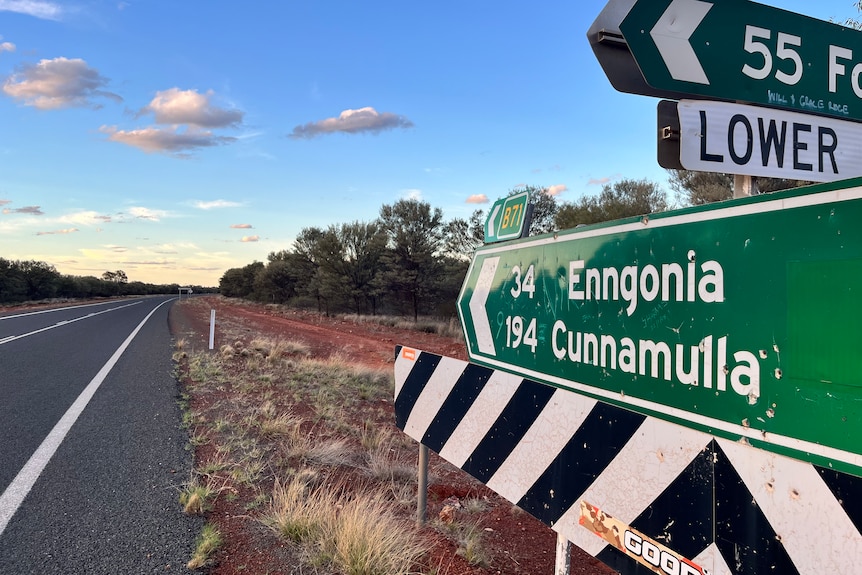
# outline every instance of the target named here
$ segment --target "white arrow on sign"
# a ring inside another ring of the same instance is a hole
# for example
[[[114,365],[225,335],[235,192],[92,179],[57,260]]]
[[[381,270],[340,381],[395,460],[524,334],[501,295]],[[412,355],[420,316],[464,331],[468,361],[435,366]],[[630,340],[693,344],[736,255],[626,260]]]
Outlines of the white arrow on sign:
[[[712,7],[712,3],[695,0],[673,0],[651,31],[650,35],[654,42],[672,77],[677,80],[709,85],[710,83],[690,42],[690,38]]]
[[[502,204],[496,203],[492,208],[492,210],[486,222],[486,226],[485,233],[486,239],[491,238],[496,239],[497,229],[497,224],[496,220],[501,210]]]
[[[469,306],[471,313],[478,346],[481,353],[497,356],[490,325],[485,305],[489,296],[500,257],[484,259],[480,273],[477,279],[476,286],[470,299]]]

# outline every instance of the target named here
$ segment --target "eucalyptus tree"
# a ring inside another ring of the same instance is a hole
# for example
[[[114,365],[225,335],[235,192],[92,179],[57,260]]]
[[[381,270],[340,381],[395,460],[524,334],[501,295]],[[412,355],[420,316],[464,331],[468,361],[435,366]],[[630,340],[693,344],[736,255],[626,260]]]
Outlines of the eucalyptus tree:
[[[484,225],[485,215],[483,210],[475,210],[468,219],[455,218],[446,223],[443,228],[443,251],[447,256],[457,259],[470,261],[476,249],[484,243]]]
[[[592,224],[627,217],[644,215],[667,210],[669,206],[665,192],[654,183],[647,180],[622,179],[612,185],[606,184],[598,196],[584,196],[575,202],[565,204],[558,210],[555,220],[558,229],[572,228],[582,224]]]
[[[443,243],[442,211],[438,208],[432,209],[429,203],[413,199],[403,199],[391,205],[383,205],[380,210],[380,226],[387,236],[387,249],[382,258],[385,267],[377,277],[375,283],[380,293],[386,293],[406,303],[417,321],[421,308],[429,309],[435,303],[439,293],[440,273],[441,264],[438,256]]]

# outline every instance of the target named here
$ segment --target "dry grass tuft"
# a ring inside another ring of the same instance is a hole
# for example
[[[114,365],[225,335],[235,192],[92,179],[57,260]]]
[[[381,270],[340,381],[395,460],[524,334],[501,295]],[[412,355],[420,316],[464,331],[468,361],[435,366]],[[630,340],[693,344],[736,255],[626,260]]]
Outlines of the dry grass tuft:
[[[332,564],[335,569],[348,575],[385,575],[397,573],[409,573],[424,553],[424,546],[414,530],[398,519],[393,504],[385,499],[382,493],[372,491],[362,493],[344,502],[334,524],[330,524],[322,546],[327,556],[332,557]]]
[[[410,572],[424,552],[421,542],[413,529],[407,527],[397,516],[395,507],[383,492],[371,490],[360,490],[352,494],[331,486],[312,487],[297,475],[285,485],[277,483],[269,510],[263,517],[262,522],[281,536],[298,544],[314,563],[348,575],[384,575]]]
[[[484,531],[477,522],[466,520],[458,520],[448,523],[438,520],[434,522],[436,528],[454,540],[458,546],[456,553],[467,561],[471,565],[484,567],[488,566],[490,559],[483,541]]]
[[[367,451],[366,456],[369,475],[376,480],[413,484],[417,481],[417,470],[415,462],[408,463],[400,461],[397,456],[397,452],[393,447],[393,441],[390,437]]]
[[[306,357],[310,355],[310,348],[305,343],[294,340],[288,340],[257,337],[250,342],[249,348],[262,356],[271,362],[287,357]]]
[[[269,511],[263,515],[261,521],[280,536],[297,543],[316,540],[323,534],[325,524],[331,522],[336,512],[337,497],[324,490],[313,490],[305,475],[295,475],[285,485],[277,480],[272,496]]]
[[[258,421],[260,435],[266,437],[277,437],[296,438],[302,436],[301,427],[303,420],[299,417],[287,412],[263,418]]]
[[[459,320],[454,317],[448,318],[422,317],[415,321],[411,318],[387,315],[366,316],[354,314],[346,314],[342,316],[345,320],[357,323],[369,323],[406,330],[420,331],[463,340],[463,333]]]

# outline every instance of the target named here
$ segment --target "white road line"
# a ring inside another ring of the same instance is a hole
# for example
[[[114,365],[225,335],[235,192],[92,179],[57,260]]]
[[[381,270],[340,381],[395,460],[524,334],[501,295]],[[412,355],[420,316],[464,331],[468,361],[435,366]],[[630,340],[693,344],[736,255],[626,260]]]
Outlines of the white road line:
[[[0,316],[0,321],[10,319],[56,312],[88,307],[110,305],[117,302],[111,301],[104,302],[61,307],[35,311],[28,312],[5,316]]]
[[[113,308],[92,313],[72,319],[59,322],[53,325],[30,332],[15,336],[11,336],[1,339],[0,340],[0,345],[1,345],[20,339],[59,327],[109,312],[114,311],[142,303],[142,301],[137,301],[132,303]]]
[[[0,537],[5,530],[9,522],[76,421],[102,383],[134,338],[153,314],[163,305],[173,300],[166,300],[157,306],[141,321],[100,370],[65,413],[0,497]]]

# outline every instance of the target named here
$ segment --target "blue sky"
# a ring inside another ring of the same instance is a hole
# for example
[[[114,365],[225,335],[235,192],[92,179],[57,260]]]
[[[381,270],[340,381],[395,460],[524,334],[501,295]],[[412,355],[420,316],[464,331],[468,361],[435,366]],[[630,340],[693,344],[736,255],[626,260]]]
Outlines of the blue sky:
[[[382,205],[413,196],[442,209],[446,220],[468,215],[522,184],[548,187],[561,202],[571,202],[621,178],[648,179],[667,189],[667,174],[655,161],[656,98],[617,93],[606,79],[589,46],[585,33],[605,4],[605,0],[419,2],[156,0],[0,0],[0,258],[46,260],[63,273],[100,276],[104,271],[122,269],[132,281],[215,285],[226,269],[264,260],[269,252],[288,248],[301,228],[375,219]],[[791,1],[768,4],[824,20],[858,16],[852,0]]]

